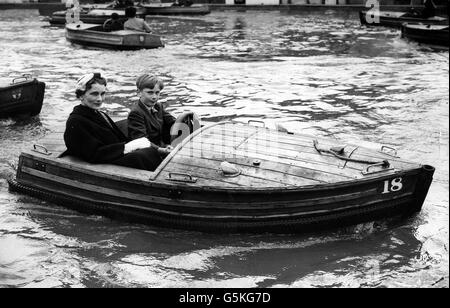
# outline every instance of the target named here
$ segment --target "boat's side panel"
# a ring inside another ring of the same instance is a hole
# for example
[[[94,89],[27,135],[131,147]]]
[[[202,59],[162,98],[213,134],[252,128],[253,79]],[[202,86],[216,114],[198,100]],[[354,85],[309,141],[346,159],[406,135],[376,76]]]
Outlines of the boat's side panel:
[[[106,20],[110,18],[112,13],[116,13],[119,15],[119,19],[123,24],[127,19],[125,16],[124,10],[116,9],[95,9],[93,10],[89,9],[85,9],[79,13],[79,17],[80,21],[90,24],[103,24]],[[66,11],[59,11],[53,13],[50,18],[49,23],[55,25],[61,25],[66,24],[67,17],[66,16]],[[137,17],[143,18],[144,17],[142,9],[138,9]]]
[[[436,29],[432,28],[408,26],[408,23],[402,27],[402,36],[415,41],[422,43],[443,46],[450,46],[449,37],[449,28],[447,27],[443,29]]]
[[[124,46],[128,46],[134,48],[155,48],[164,47],[164,45],[161,40],[160,36],[144,33],[140,34],[136,34],[124,36],[124,40],[123,44]]]
[[[39,114],[42,107],[45,89],[45,83],[35,80],[27,82],[14,84],[5,88],[0,88],[0,117],[5,117],[26,114],[33,116]]]
[[[96,44],[112,46],[116,46],[117,47],[122,46],[123,42],[123,37],[119,36],[114,36],[101,33],[96,33],[92,31],[78,30],[80,31],[74,30],[66,29],[66,37],[69,41],[74,42],[84,42],[87,44],[91,43]]]

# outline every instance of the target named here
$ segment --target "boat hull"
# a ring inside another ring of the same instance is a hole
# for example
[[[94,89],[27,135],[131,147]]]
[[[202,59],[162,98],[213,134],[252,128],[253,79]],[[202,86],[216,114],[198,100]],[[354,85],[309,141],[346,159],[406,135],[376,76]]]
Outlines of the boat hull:
[[[409,17],[403,12],[379,12],[378,14],[367,11],[360,11],[359,14],[360,21],[362,25],[373,26],[381,26],[390,27],[401,28],[402,24],[406,22],[411,23],[420,23],[434,25],[445,25],[449,23],[447,18],[437,17],[437,16],[425,19],[423,18]],[[375,20],[376,16],[379,20]]]
[[[80,21],[84,23],[91,24],[103,25],[105,21],[111,18],[111,13],[116,13],[119,15],[119,19],[123,24],[127,19],[125,15],[124,9],[95,9],[93,10],[85,10],[80,13],[79,18],[80,16]],[[65,25],[67,20],[66,15],[66,11],[57,11],[52,14],[49,20],[50,25]],[[137,17],[143,18],[142,9],[137,13]]]
[[[5,87],[0,87],[0,118],[19,116],[34,116],[40,113],[42,108],[45,89],[45,83],[39,81],[35,79],[29,80],[23,82],[15,83]]]
[[[428,26],[417,24],[409,24],[407,23],[402,26],[402,37],[421,43],[440,46],[449,47],[449,26]]]
[[[392,173],[359,181],[352,181],[330,185],[315,185],[307,187],[293,187],[286,189],[233,189],[204,187],[151,180],[142,181],[120,176],[126,173],[128,168],[119,167],[116,176],[110,176],[91,168],[86,169],[78,161],[71,158],[52,159],[46,154],[27,152],[20,156],[16,178],[8,180],[11,190],[21,192],[84,212],[101,214],[109,217],[125,219],[161,226],[215,232],[297,232],[349,225],[401,215],[410,215],[420,210],[431,184],[434,168],[426,165],[420,168],[403,172]],[[386,193],[386,183],[396,183],[401,181],[401,190]]]

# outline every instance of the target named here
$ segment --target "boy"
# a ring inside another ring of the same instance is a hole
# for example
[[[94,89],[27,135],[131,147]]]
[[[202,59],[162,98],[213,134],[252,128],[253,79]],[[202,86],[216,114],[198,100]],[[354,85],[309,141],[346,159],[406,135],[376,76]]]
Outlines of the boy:
[[[104,24],[103,25],[103,29],[107,32],[123,30],[123,25],[121,21],[119,19],[119,15],[116,13],[112,13],[110,19],[106,20]]]
[[[136,84],[138,92],[139,100],[133,107],[128,117],[128,133],[130,138],[133,139],[144,137],[148,138],[153,148],[157,149],[160,154],[167,155],[173,149],[170,145],[171,141],[170,130],[176,119],[170,113],[166,112],[162,104],[158,102],[160,93],[164,87],[163,81],[159,78],[150,74],[143,74],[137,79]]]

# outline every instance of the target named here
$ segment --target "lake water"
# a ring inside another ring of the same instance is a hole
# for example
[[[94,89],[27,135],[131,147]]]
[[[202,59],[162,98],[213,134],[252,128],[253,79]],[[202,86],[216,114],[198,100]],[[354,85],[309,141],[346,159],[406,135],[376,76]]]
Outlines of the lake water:
[[[449,104],[449,53],[404,41],[397,30],[360,27],[357,13],[315,12],[292,14],[274,11],[215,11],[204,17],[153,18],[150,23],[155,32],[163,36],[166,46],[162,49],[120,52],[73,46],[66,41],[63,28],[51,27],[33,10],[0,11],[0,79],[11,79],[28,72],[46,83],[44,106],[39,117],[29,120],[0,119],[0,287],[355,287],[449,287]],[[108,78],[108,95],[105,110],[112,114],[125,114],[135,99],[135,78],[143,72],[152,72],[162,77],[165,83],[162,99],[175,115],[187,110],[195,111],[203,120],[214,121],[232,119],[245,122],[251,119],[263,120],[270,128],[279,122],[291,130],[371,143],[394,145],[403,158],[436,166],[434,181],[421,212],[406,220],[371,223],[335,230],[304,234],[212,234],[154,227],[111,220],[103,217],[82,214],[26,196],[9,192],[6,177],[14,172],[20,152],[56,128],[62,126],[77,101],[73,92],[76,79],[85,72],[102,71]]]

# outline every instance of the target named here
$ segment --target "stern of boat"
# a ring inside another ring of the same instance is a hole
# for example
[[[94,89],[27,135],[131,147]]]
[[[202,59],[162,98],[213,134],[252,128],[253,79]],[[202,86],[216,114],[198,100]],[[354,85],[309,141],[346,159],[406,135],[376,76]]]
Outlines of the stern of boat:
[[[419,212],[422,208],[424,202],[427,195],[432,182],[433,177],[435,170],[434,166],[428,165],[423,165],[422,168],[421,173],[419,174],[414,194],[415,198],[415,202],[414,202],[412,207],[410,208],[411,212]]]

